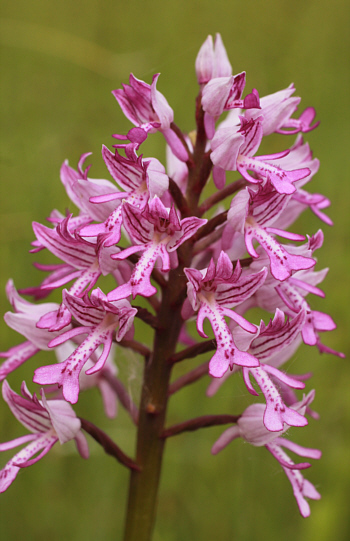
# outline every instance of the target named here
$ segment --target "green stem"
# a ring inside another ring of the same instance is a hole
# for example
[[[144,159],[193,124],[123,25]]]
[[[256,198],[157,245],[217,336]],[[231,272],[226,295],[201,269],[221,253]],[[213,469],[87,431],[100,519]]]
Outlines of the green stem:
[[[181,308],[185,295],[185,279],[183,273],[177,269],[170,272],[169,281],[173,286],[163,292],[163,298],[159,316],[162,328],[156,328],[153,353],[147,362],[145,366],[141,400],[139,412],[139,421],[137,441],[136,463],[140,466],[140,471],[131,471],[124,541],[150,541],[155,520],[157,499],[165,440],[161,436],[164,430],[168,397],[168,391],[172,365],[164,361],[174,354],[182,324],[181,313]]]

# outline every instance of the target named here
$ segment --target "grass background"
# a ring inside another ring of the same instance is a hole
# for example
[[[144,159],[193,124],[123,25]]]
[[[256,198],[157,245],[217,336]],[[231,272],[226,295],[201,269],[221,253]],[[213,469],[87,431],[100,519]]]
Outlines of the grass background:
[[[262,96],[288,86],[293,80],[304,107],[314,105],[322,125],[306,137],[322,165],[309,191],[321,192],[333,201],[328,213],[336,223],[332,229],[322,224],[308,211],[292,230],[311,234],[322,226],[326,236],[323,249],[318,252],[318,270],[328,265],[331,270],[323,286],[327,300],[312,299],[312,307],[329,312],[338,323],[338,330],[323,337],[325,344],[349,353],[349,111],[349,5],[345,0],[291,1],[283,0],[254,1],[194,0],[161,1],[79,0],[54,2],[50,0],[3,0],[0,24],[2,58],[0,163],[2,172],[0,207],[0,280],[2,313],[9,307],[2,289],[10,276],[18,288],[37,284],[41,278],[31,264],[36,258],[27,253],[32,239],[31,220],[43,222],[53,207],[63,211],[69,203],[59,179],[59,168],[66,157],[74,167],[83,152],[93,151],[91,177],[103,178],[108,175],[100,155],[101,144],[113,145],[110,134],[126,132],[130,126],[110,92],[126,81],[130,71],[149,83],[155,72],[161,72],[159,88],[175,111],[175,121],[186,131],[193,129],[194,100],[197,90],[193,63],[200,46],[209,33],[221,32],[235,73],[247,70],[247,90],[256,87]],[[315,407],[322,417],[304,429],[290,432],[298,443],[323,449],[323,457],[305,474],[323,494],[321,502],[311,502],[312,516],[306,520],[300,517],[287,478],[268,452],[237,441],[215,458],[210,455],[210,447],[222,430],[212,429],[179,437],[168,443],[159,500],[159,512],[154,541],[229,540],[252,541],[258,539],[293,541],[349,539],[348,504],[350,495],[349,424],[350,413],[348,360],[319,354],[313,348],[301,347],[291,364],[293,373],[313,371],[315,375],[306,388],[317,388]],[[78,457],[73,446],[55,447],[41,463],[21,472],[9,490],[0,496],[1,539],[102,540],[121,539],[128,474],[91,442],[91,459],[87,463]],[[239,379],[225,385],[215,399],[204,398],[207,382],[206,378],[191,389],[186,389],[172,399],[169,412],[172,422],[204,413],[241,412],[251,401]],[[98,392],[91,391],[80,400],[76,411],[105,428],[127,452],[133,453],[134,431],[122,410],[116,422],[104,419]],[[121,353],[117,361],[123,375],[135,396],[140,384],[141,360]],[[4,405],[0,410],[0,441],[6,441],[23,433]],[[21,379],[30,380],[34,366],[54,362],[42,353],[8,379],[18,392]],[[144,155],[165,158],[162,138],[154,136],[147,141]],[[1,323],[1,351],[22,340]],[[277,149],[284,149],[286,139],[279,140]],[[8,459],[4,452],[1,465]]]

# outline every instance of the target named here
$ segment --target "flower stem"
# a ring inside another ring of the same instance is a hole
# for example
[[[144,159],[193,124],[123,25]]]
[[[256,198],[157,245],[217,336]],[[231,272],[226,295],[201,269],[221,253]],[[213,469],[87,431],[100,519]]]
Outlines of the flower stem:
[[[153,352],[145,365],[139,416],[136,457],[136,462],[140,467],[140,471],[131,471],[124,541],[150,541],[155,520],[158,490],[160,478],[165,439],[161,437],[164,430],[168,397],[168,391],[172,365],[164,361],[174,354],[182,323],[181,314],[181,307],[186,293],[184,273],[177,270],[170,272],[169,281],[173,286],[164,291],[159,317],[162,327],[155,330],[155,338]]]

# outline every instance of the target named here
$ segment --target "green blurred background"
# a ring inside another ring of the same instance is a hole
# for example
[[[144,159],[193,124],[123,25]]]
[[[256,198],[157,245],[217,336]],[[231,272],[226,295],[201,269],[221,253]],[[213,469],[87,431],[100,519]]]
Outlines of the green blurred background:
[[[248,91],[255,86],[263,96],[283,88],[294,82],[303,107],[314,105],[322,125],[306,137],[322,165],[309,191],[323,193],[333,201],[328,213],[336,224],[330,229],[307,211],[292,230],[312,234],[321,226],[326,235],[324,247],[318,252],[319,268],[332,268],[323,286],[327,300],[311,299],[312,307],[329,312],[339,325],[337,330],[322,337],[327,346],[349,353],[349,160],[349,4],[344,0],[239,2],[222,0],[133,1],[108,0],[2,1],[0,25],[2,57],[0,166],[2,170],[2,195],[0,199],[1,249],[0,283],[2,313],[9,309],[3,290],[9,276],[19,288],[37,284],[42,277],[31,265],[34,260],[53,261],[52,257],[28,255],[29,244],[32,239],[31,220],[43,222],[53,207],[63,211],[69,203],[59,179],[59,168],[66,157],[74,168],[82,152],[93,152],[91,177],[108,177],[100,154],[101,144],[113,145],[112,133],[125,133],[130,127],[110,92],[126,81],[130,71],[149,83],[155,72],[162,72],[158,86],[173,107],[177,124],[187,131],[193,129],[194,100],[197,90],[194,68],[195,55],[208,34],[221,33],[235,73],[246,70]],[[293,373],[315,372],[306,389],[316,388],[315,408],[322,418],[290,434],[298,443],[322,449],[324,457],[305,473],[322,494],[321,502],[311,502],[311,518],[301,519],[288,480],[268,452],[238,441],[214,458],[209,450],[222,429],[211,429],[168,441],[154,541],[220,540],[318,541],[349,540],[350,456],[350,405],[348,360],[319,354],[312,348],[302,347],[289,365]],[[56,446],[42,462],[20,473],[14,484],[0,498],[0,540],[30,539],[71,540],[121,539],[128,474],[92,442],[89,462],[81,461],[72,445]],[[171,422],[206,413],[240,412],[252,401],[239,378],[225,385],[215,399],[205,398],[207,377],[190,389],[182,390],[170,403]],[[76,411],[106,429],[127,452],[133,453],[134,431],[122,410],[116,422],[104,419],[98,392],[91,391],[81,397]],[[121,351],[118,363],[122,375],[136,397],[140,383],[142,361]],[[0,442],[24,434],[20,425],[14,421],[4,403],[0,410]],[[48,364],[54,360],[47,354],[33,360],[8,379],[17,392],[22,378],[29,381],[34,367],[41,363]],[[153,135],[145,146],[145,155],[164,159],[163,138]],[[20,337],[1,324],[1,351],[21,341]],[[291,144],[291,139],[279,139],[275,152]],[[3,453],[0,458],[2,466],[12,453]]]

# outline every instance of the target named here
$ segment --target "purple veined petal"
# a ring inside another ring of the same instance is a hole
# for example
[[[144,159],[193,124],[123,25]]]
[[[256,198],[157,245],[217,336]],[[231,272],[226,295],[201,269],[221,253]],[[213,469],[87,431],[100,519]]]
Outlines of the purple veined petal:
[[[146,168],[143,163],[142,158],[137,156],[135,150],[126,158],[120,155],[117,149],[114,154],[104,145],[102,147],[102,156],[109,171],[114,180],[127,192],[137,190],[145,179]]]
[[[151,222],[144,218],[143,211],[133,206],[126,202],[122,206],[122,211],[123,225],[128,233],[132,239],[136,244],[145,244],[153,241],[154,234],[154,226]]]
[[[64,276],[55,281],[50,281],[46,283],[42,283],[41,288],[43,290],[49,290],[56,289],[65,285],[74,279],[78,278],[81,274],[81,273],[80,269]]]
[[[136,116],[136,112],[134,107],[127,97],[125,93],[124,89],[118,89],[113,91],[112,92],[112,93],[118,102],[118,103],[121,108],[123,113],[133,124],[138,125],[139,121],[138,117]]]
[[[76,281],[69,290],[69,293],[75,296],[81,296],[91,290],[96,283],[101,273],[97,257],[92,265],[81,273]],[[38,329],[49,329],[50,332],[59,331],[71,323],[71,313],[63,303],[59,306],[58,311],[50,312],[41,317],[37,325]]]
[[[111,255],[111,258],[115,260],[123,260],[129,257],[129,256],[138,252],[142,252],[146,250],[147,248],[147,244],[145,245],[137,245],[131,246],[116,253]]]
[[[244,104],[248,105],[248,109],[250,103],[255,105],[259,93],[255,90],[250,96],[249,93],[243,101],[241,99],[244,89],[246,82],[246,72],[241,72],[233,77],[233,81],[228,102],[226,104],[226,109],[231,109],[235,107],[237,101],[237,108],[245,108]],[[257,101],[257,105],[259,109],[259,104]]]
[[[102,321],[106,313],[106,309],[102,303],[94,302],[93,296],[89,297],[85,294],[83,298],[81,298],[71,294],[65,289],[62,294],[63,302],[75,319],[81,324],[86,327],[96,326]]]
[[[61,235],[55,230],[50,229],[38,223],[33,222],[33,229],[39,241],[50,251],[60,259],[78,269],[83,269],[92,265],[96,257],[95,248],[93,245],[89,245],[72,237],[68,240]]]
[[[129,77],[129,85],[123,84],[123,89],[125,94],[130,101],[130,102],[137,113],[144,123],[148,120],[150,114],[152,114],[151,101],[151,89],[150,85],[141,80],[138,79],[131,73]]]
[[[276,220],[278,220],[282,214],[284,215],[287,207],[290,207],[290,202],[291,196],[286,194],[281,194],[277,192],[269,181],[258,184],[256,191],[248,187],[246,191],[249,195],[249,215],[261,226],[266,228],[275,224]]]
[[[201,219],[196,217],[184,218],[186,219],[181,220],[181,230],[174,233],[171,238],[167,244],[167,250],[170,252],[174,251],[183,243],[197,232],[200,227],[207,223],[208,219]]]
[[[268,272],[265,266],[257,273],[250,273],[252,274],[243,273],[237,281],[231,284],[227,283],[218,284],[215,297],[218,304],[227,308],[231,308],[240,304],[249,298],[261,287],[265,280]]]
[[[282,359],[282,352],[292,344],[298,337],[304,325],[306,318],[306,312],[303,308],[293,319],[287,319],[285,322],[284,313],[277,308],[274,320],[266,327],[260,327],[260,335],[254,339],[250,346],[251,353],[261,361],[265,361],[271,366],[270,360],[278,353]],[[278,313],[282,315],[283,321],[280,325],[276,325]]]
[[[217,278],[224,280],[228,280],[232,278],[234,281],[240,277],[242,270],[240,262],[238,260],[235,268],[234,275],[233,272],[233,265],[230,259],[226,253],[222,249],[217,262],[216,270],[216,274]]]
[[[294,86],[290,85],[287,89],[282,90],[270,95],[260,98],[261,111],[258,113],[263,115],[263,120],[264,136],[268,135],[279,129],[283,124],[295,111],[300,101],[300,98],[291,97],[295,90]],[[248,111],[246,114],[248,118],[254,117],[254,112]]]
[[[33,396],[28,392],[28,396],[25,398],[22,396],[16,394],[10,387],[6,380],[5,380],[2,386],[2,394],[4,399],[12,413],[20,423],[32,433],[46,433],[52,427],[48,414],[37,399],[35,395]],[[22,389],[22,394],[25,395],[25,394]]]
[[[196,292],[198,292],[200,288],[203,278],[203,270],[202,272],[197,269],[189,268],[185,268],[184,271],[185,274],[190,283]]]
[[[241,155],[248,156],[253,156],[257,151],[260,145],[263,136],[263,132],[262,123],[263,117],[259,116],[253,120],[248,120],[242,116],[240,118],[241,122],[241,126],[239,131],[244,134],[245,139],[240,149],[240,155],[237,161],[239,161]]]
[[[73,188],[78,179],[82,178],[81,177],[80,173],[75,170],[68,165],[68,159],[61,165],[60,175],[61,181],[65,188],[68,196],[75,205],[80,209],[80,201],[75,192]]]

